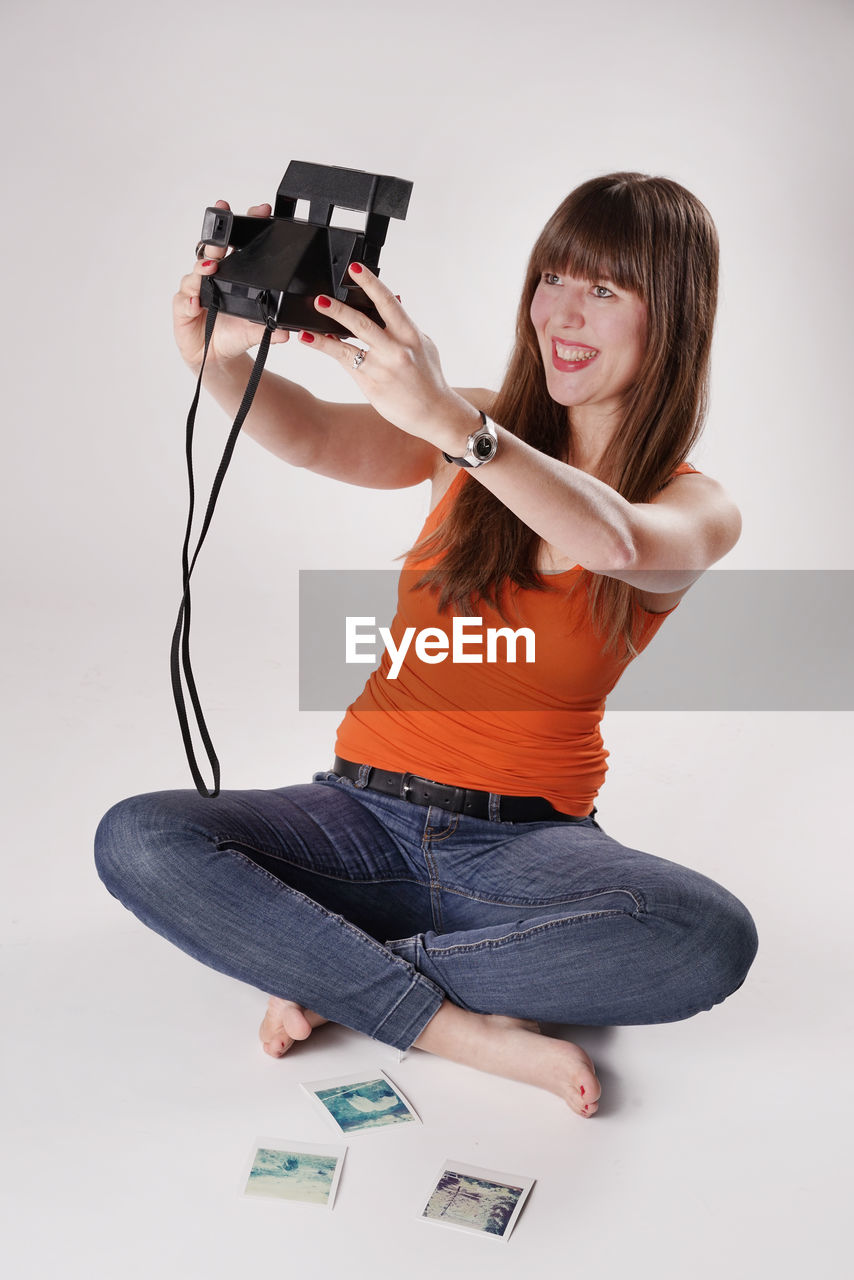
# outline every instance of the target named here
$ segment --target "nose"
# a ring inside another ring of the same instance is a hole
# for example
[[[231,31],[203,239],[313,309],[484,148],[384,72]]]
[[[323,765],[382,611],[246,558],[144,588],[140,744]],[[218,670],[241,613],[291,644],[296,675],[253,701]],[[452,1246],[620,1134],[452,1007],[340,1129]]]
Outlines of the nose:
[[[585,319],[583,306],[584,292],[584,285],[573,282],[565,282],[560,292],[560,305],[558,309],[558,320],[563,327],[580,329],[584,327]]]

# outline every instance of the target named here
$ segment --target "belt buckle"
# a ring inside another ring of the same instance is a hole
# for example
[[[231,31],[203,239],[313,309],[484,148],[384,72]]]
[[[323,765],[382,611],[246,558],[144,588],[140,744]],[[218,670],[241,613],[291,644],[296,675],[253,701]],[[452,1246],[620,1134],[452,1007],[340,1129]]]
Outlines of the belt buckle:
[[[407,773],[402,775],[400,790],[401,797],[408,802],[437,807],[447,812],[462,812],[465,801],[466,789],[450,784],[446,784]],[[417,782],[424,799],[413,799],[412,792],[416,789],[412,784]]]

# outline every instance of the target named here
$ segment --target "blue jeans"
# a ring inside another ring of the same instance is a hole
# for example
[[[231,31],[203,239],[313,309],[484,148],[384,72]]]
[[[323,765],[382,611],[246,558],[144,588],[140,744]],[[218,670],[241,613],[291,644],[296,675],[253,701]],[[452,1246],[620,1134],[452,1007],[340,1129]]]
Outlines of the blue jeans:
[[[97,830],[95,860],[106,887],[154,931],[209,966],[402,1050],[411,1046],[446,998],[466,1009],[568,1024],[629,1025],[682,1020],[721,1001],[741,985],[757,950],[757,933],[750,913],[727,890],[695,871],[619,844],[591,816],[578,823],[511,823],[465,816],[387,796],[330,773],[318,773],[311,783],[273,790],[227,792],[212,800],[184,790],[132,797],[109,810]]]

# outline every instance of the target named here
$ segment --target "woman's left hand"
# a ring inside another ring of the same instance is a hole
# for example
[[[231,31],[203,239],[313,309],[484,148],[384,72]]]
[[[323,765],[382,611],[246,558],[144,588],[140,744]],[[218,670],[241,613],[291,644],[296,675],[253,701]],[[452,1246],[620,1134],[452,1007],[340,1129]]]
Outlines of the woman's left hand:
[[[414,324],[395,295],[365,266],[355,263],[348,268],[353,281],[361,286],[385,323],[385,329],[363,313],[339,301],[322,295],[315,300],[315,308],[353,333],[355,344],[333,335],[301,332],[300,340],[334,358],[351,377],[366,398],[383,417],[408,434],[424,439],[442,449],[455,448],[477,424],[477,411],[445,382],[436,346]],[[358,361],[359,351],[364,351],[364,358]]]

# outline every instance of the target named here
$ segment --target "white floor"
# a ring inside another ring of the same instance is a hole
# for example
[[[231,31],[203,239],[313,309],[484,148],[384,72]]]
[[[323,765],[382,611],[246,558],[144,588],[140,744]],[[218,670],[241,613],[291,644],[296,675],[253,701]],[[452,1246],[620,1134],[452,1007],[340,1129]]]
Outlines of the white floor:
[[[198,966],[139,925],[99,886],[91,862],[91,836],[101,811],[122,794],[186,779],[159,663],[134,683],[135,656],[95,662],[93,636],[36,629],[5,694],[10,740],[4,859],[2,1165],[4,1274],[18,1280],[30,1277],[224,1277],[285,1275],[462,1277],[483,1263],[496,1276],[517,1277],[534,1266],[585,1277],[833,1277],[842,1274],[850,1197],[845,1190],[851,1143],[850,1033],[851,715],[612,715],[606,723],[612,770],[599,804],[601,824],[619,838],[693,864],[726,884],[752,907],[762,940],[759,956],[743,990],[711,1013],[668,1027],[574,1030],[597,1064],[605,1089],[597,1118],[581,1122],[552,1096],[414,1052],[400,1065],[394,1051],[339,1028],[325,1028],[281,1062],[264,1057],[255,1038],[264,996]],[[419,1111],[424,1125],[353,1136],[334,1212],[240,1197],[243,1165],[257,1136],[332,1143],[338,1139],[297,1085],[365,1067],[386,1069]],[[445,1156],[538,1180],[508,1244],[442,1229],[417,1220],[433,1176]],[[332,718],[302,716],[286,744],[284,782],[327,765]],[[255,762],[267,786],[275,734],[271,716],[225,781],[244,786]],[[239,736],[240,712],[226,705],[217,720],[225,759]],[[158,622],[136,628],[140,653],[161,636]],[[100,652],[122,652],[108,633]],[[59,647],[66,655],[64,677],[54,665]]]

